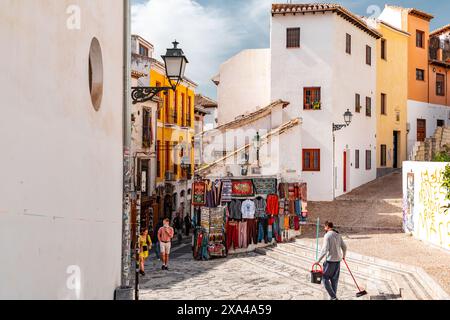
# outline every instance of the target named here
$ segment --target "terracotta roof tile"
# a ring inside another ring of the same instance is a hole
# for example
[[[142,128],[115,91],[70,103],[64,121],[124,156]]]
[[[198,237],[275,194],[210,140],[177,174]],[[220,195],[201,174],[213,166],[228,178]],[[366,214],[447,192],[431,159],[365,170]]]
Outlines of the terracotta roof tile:
[[[294,15],[299,13],[303,14],[307,13],[326,12],[331,12],[336,13],[343,18],[369,34],[370,35],[378,39],[383,36],[376,30],[367,25],[365,21],[358,16],[352,13],[342,6],[338,4],[328,3],[311,3],[309,4],[272,4],[272,15],[283,14],[294,14]]]
[[[430,35],[431,36],[437,36],[447,32],[450,32],[450,24],[447,25],[442,27],[431,32]]]

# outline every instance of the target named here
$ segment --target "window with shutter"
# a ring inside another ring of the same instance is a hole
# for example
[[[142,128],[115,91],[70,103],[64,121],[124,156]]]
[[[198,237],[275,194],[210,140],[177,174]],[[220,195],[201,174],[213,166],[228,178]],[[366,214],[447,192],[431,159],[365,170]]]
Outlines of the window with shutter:
[[[346,52],[347,54],[351,54],[352,50],[352,38],[350,34],[346,34]]]
[[[303,161],[302,170],[305,171],[320,171],[320,149],[303,149]]]
[[[445,96],[445,75],[443,74],[439,74],[439,72],[436,76],[436,95],[441,96]]]
[[[305,88],[304,89],[304,110],[320,110],[321,108],[321,88],[319,87],[307,87]]]
[[[371,99],[370,97],[366,97],[366,116],[371,117]]]
[[[356,113],[360,113],[361,109],[361,99],[360,94],[355,94],[355,111]]]
[[[288,28],[287,31],[287,40],[286,47],[289,48],[299,48],[300,46],[300,28]]]
[[[371,47],[367,45],[366,48],[366,64],[368,65],[372,65],[372,58],[371,51]]]
[[[382,93],[381,96],[381,114],[383,115],[387,115],[386,104],[387,103],[386,94]]]
[[[355,169],[359,169],[360,167],[360,152],[359,150],[355,150]]]
[[[372,154],[371,150],[366,150],[366,170],[371,170],[371,160]]]
[[[425,33],[423,31],[417,30],[416,31],[416,47],[420,48],[424,48],[424,43]]]

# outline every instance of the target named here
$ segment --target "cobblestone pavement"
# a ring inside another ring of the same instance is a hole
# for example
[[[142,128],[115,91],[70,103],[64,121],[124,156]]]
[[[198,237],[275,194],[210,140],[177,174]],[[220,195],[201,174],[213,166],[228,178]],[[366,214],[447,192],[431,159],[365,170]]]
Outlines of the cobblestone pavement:
[[[287,300],[317,300],[328,299],[323,286],[310,283],[310,275],[307,271],[303,271],[264,256],[253,253],[208,261],[194,261],[190,252],[177,257],[171,262],[171,271],[162,271],[160,262],[155,259],[147,263],[147,276],[141,280],[141,300],[165,300],[169,299],[206,300],[272,300],[276,299]],[[339,289],[340,299],[354,299],[355,289],[343,283]],[[181,250],[190,250],[189,245]]]

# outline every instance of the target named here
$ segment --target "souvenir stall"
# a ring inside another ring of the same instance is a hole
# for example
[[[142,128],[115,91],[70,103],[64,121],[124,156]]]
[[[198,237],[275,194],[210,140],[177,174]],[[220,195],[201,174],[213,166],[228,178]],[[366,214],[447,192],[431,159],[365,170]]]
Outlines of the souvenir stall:
[[[192,243],[194,258],[198,260],[207,260],[216,257],[226,257],[227,254],[225,244],[225,225],[226,207],[220,205],[220,190],[217,189],[221,187],[220,181],[217,185],[213,185],[208,181],[196,181],[193,185],[193,198],[192,202],[194,209],[193,223],[195,227]]]
[[[225,256],[229,253],[236,253],[252,251],[259,247],[275,243],[287,242],[294,238],[301,233],[301,225],[306,224],[308,215],[307,206],[307,183],[293,183],[280,181],[275,177],[223,178],[212,180],[199,180],[194,183],[194,195],[193,205],[195,209],[194,219],[197,223],[196,234],[193,241],[194,257],[203,258],[203,256],[195,253],[202,252],[200,238],[208,237],[208,257],[213,252],[218,256]],[[208,225],[204,224],[203,220],[208,221]]]

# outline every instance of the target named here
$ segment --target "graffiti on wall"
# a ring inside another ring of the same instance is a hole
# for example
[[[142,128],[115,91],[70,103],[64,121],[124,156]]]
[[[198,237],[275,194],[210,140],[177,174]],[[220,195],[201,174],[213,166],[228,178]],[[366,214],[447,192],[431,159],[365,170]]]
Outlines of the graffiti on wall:
[[[404,200],[403,211],[403,226],[404,232],[408,233],[412,233],[414,230],[414,184],[415,180],[413,171],[407,174],[407,183],[406,196]]]
[[[420,175],[421,179],[418,200],[420,205],[418,209],[417,228],[414,229],[414,232],[418,238],[422,239],[450,250],[450,223],[448,205],[448,201],[445,199],[447,194],[446,190],[443,186],[443,173],[441,169],[436,169],[432,172],[425,168]]]

